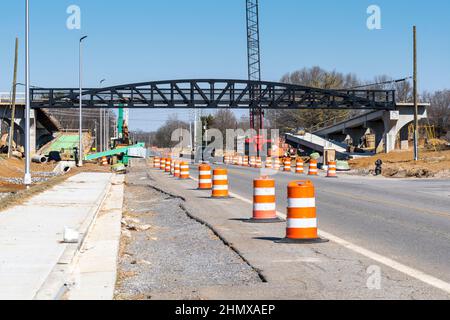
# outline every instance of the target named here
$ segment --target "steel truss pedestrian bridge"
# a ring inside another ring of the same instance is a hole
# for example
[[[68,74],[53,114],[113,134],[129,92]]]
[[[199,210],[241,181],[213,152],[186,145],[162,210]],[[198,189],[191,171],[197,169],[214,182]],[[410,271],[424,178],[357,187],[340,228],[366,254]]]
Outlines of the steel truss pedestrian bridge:
[[[260,81],[234,80],[201,79],[203,80],[178,80],[137,83],[110,87],[83,89],[83,107],[92,109],[99,108],[114,108],[120,105],[132,108],[183,109],[187,108],[208,109],[220,108],[237,109],[249,109],[253,108],[270,109],[356,109],[379,110],[392,110],[396,109],[395,98],[395,90],[335,90],[321,89],[291,84]],[[43,108],[79,108],[79,89],[69,88],[32,88],[31,93],[31,106],[36,109]]]

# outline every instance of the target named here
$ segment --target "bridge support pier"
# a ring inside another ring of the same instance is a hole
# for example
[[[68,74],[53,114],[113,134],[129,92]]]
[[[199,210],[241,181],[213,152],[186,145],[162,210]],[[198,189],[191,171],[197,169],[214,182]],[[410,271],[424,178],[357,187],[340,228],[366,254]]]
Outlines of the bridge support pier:
[[[407,125],[413,121],[414,121],[414,108],[409,104],[397,104],[397,111],[386,111],[383,116],[383,120],[385,128],[384,135],[384,151],[387,153],[394,151],[396,146],[397,138],[400,134],[400,139],[408,139],[408,136],[405,137],[405,130],[407,130]],[[419,120],[427,118],[427,111],[425,106],[419,106]]]

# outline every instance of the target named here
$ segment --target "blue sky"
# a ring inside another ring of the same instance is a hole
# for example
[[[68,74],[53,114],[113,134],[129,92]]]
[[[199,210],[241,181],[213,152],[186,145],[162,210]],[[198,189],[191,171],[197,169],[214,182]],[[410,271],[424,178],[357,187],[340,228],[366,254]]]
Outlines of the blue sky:
[[[57,87],[77,87],[77,40],[82,35],[90,35],[85,44],[85,86],[97,86],[101,79],[106,78],[106,85],[156,80],[188,78],[247,78],[246,51],[245,0],[134,0],[122,1],[100,0],[31,0],[31,76],[33,85]],[[371,80],[376,75],[385,74],[397,78],[411,75],[412,25],[417,24],[419,35],[420,91],[450,88],[450,2],[442,0],[344,0],[260,0],[263,79],[277,81],[283,74],[297,69],[318,65],[326,69],[354,73],[363,79]],[[0,25],[0,92],[8,91],[11,85],[14,38],[20,37],[21,66],[18,80],[23,81],[23,58],[24,0],[1,0],[0,5],[1,18]],[[131,115],[131,128],[156,129],[168,116],[163,112],[133,111]],[[369,31],[366,26],[367,7],[372,4],[380,5],[382,12],[382,30]],[[80,6],[82,11],[81,30],[66,29],[67,7],[73,4]],[[188,112],[180,112],[180,118],[186,118]]]

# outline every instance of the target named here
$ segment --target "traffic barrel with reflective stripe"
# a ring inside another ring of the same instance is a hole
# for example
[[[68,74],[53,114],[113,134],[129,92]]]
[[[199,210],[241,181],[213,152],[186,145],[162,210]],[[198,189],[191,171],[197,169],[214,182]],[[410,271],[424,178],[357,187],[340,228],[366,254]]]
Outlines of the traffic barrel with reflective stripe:
[[[244,160],[242,156],[239,156],[238,161],[238,166],[243,166]]]
[[[298,159],[296,163],[296,173],[299,174],[304,174],[304,164],[303,160],[299,159]]]
[[[167,160],[166,158],[166,162],[165,171],[166,173],[170,173],[171,171],[171,163],[172,161],[169,157]]]
[[[252,156],[251,155],[250,160],[249,166],[251,167],[255,167],[256,165],[256,157]]]
[[[161,165],[161,159],[159,157],[155,157],[154,160],[154,166],[152,167],[159,169]]]
[[[170,174],[173,175],[174,175],[175,167],[175,160],[172,160],[171,163],[171,167]]]
[[[225,169],[218,168],[213,171],[213,176],[212,197],[215,198],[226,198],[229,196],[228,177],[228,171]]]
[[[102,156],[101,165],[104,166],[108,166],[109,164],[108,159],[105,155],[103,158]]]
[[[238,155],[237,157],[236,155],[233,159],[233,165],[238,165],[239,161]]]
[[[318,226],[316,208],[315,187],[311,181],[295,181],[288,184],[287,228],[286,238],[278,242],[287,243],[301,243],[301,244],[326,242],[328,241],[318,237]]]
[[[261,157],[257,157],[256,160],[255,167],[258,168],[262,168],[262,159]]]
[[[189,167],[189,163],[185,161],[182,161],[180,165],[180,179],[181,179],[185,180],[190,178]]]
[[[198,189],[201,190],[211,190],[212,186],[212,179],[211,166],[207,164],[203,164],[199,165],[199,179],[198,184],[199,182]]]
[[[254,180],[253,213],[253,217],[249,222],[264,223],[272,223],[282,221],[277,217],[276,210],[276,203],[275,184],[275,180],[267,177],[263,177]]]
[[[272,159],[271,157],[267,157],[265,165],[266,169],[272,169],[273,164],[272,163]]]
[[[166,171],[165,170],[166,164],[166,160],[164,157],[162,160],[161,158],[160,166],[160,170]]]
[[[174,165],[174,177],[179,178],[181,175],[181,170],[180,166],[181,162],[180,161],[176,161]]]
[[[307,173],[311,176],[317,176],[318,174],[318,164],[317,160],[311,159],[309,165],[309,173]]]
[[[249,158],[250,157],[246,156],[244,158],[243,166],[249,166]]]
[[[279,158],[275,158],[273,169],[278,171],[279,170],[281,169],[280,159]]]
[[[291,158],[285,158],[284,161],[284,171],[287,172],[291,172]]]
[[[337,178],[337,166],[336,161],[330,161],[328,164],[328,168],[327,177],[330,178]]]

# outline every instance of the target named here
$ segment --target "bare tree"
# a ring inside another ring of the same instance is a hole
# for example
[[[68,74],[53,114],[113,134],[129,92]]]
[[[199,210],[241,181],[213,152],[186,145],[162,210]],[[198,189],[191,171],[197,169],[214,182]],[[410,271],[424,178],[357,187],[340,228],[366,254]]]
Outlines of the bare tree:
[[[444,90],[442,91],[438,91],[434,93],[427,93],[427,92],[422,95],[424,101],[429,102],[431,105],[428,110],[428,115],[430,123],[436,126],[438,136],[445,136],[450,130],[450,90]]]
[[[353,114],[350,110],[271,110],[266,114],[272,128],[279,128],[282,133],[296,131],[301,128],[311,129],[312,127],[337,119],[343,119]],[[287,74],[282,77],[281,82],[301,85],[318,88],[329,89],[341,89],[354,87],[361,84],[357,77],[353,74],[344,74],[334,71],[329,72],[317,66],[310,68],[306,68]]]

